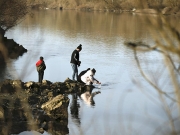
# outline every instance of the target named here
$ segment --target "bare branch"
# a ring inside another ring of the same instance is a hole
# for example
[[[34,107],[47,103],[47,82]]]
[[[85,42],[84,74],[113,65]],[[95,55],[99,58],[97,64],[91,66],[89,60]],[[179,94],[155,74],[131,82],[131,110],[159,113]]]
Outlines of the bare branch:
[[[167,94],[167,93],[163,91],[159,88],[152,82],[151,82],[149,78],[148,80],[148,78],[145,74],[142,69],[138,58],[137,55],[136,49],[132,49],[134,50],[134,56],[139,69],[141,74],[151,86],[152,86],[161,94],[163,94],[167,97],[173,101],[178,102],[180,102],[168,95],[170,94]]]
[[[0,23],[1,29],[2,27],[5,31],[11,28],[16,25],[16,24],[22,20],[29,11],[29,6],[28,8],[27,0],[2,0],[0,3]]]

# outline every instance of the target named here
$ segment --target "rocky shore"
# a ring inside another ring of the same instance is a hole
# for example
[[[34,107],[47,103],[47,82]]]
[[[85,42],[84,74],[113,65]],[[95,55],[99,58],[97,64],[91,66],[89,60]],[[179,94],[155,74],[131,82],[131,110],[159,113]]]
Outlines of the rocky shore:
[[[94,87],[92,85],[88,86],[78,82],[70,80],[68,77],[64,82],[57,82],[53,83],[44,79],[42,83],[35,82],[29,81],[31,82],[23,82],[20,80],[5,80],[2,82],[0,82],[0,97],[1,95],[0,102],[0,134],[4,135],[15,134],[19,134],[20,132],[34,130],[43,133],[45,130],[52,134],[56,133],[64,135],[64,134],[68,134],[68,108],[70,100],[68,97],[68,94],[75,93],[79,95],[84,92],[89,92],[91,93]]]
[[[5,33],[5,32],[1,27],[0,30],[0,64],[5,64],[5,62],[8,58],[13,59],[17,59],[18,57],[23,55],[23,54],[27,52],[27,48],[26,50],[22,45],[20,45],[17,43],[12,39],[7,39],[7,37],[4,37]]]

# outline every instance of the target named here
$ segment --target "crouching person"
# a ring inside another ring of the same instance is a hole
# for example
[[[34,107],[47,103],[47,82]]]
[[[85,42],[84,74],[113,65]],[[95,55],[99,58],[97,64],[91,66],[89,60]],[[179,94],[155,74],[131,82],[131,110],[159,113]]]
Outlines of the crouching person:
[[[85,83],[81,80],[81,76],[82,76],[89,70],[91,69],[89,68],[87,68],[87,69],[81,72],[78,76],[77,81],[81,83]]]
[[[86,85],[90,85],[95,83],[96,84],[101,84],[101,82],[99,82],[96,78],[95,80],[94,76],[96,72],[96,71],[93,67],[93,69],[88,70],[85,74],[81,76],[81,81],[85,83]]]

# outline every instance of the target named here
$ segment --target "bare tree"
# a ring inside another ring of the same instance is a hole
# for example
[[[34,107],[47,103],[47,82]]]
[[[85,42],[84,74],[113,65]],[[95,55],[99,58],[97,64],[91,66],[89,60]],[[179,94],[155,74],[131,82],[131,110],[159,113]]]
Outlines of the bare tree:
[[[28,5],[27,0],[1,0],[0,3],[0,23],[1,29],[2,27],[5,31],[13,27],[14,26],[23,19],[28,12]]]

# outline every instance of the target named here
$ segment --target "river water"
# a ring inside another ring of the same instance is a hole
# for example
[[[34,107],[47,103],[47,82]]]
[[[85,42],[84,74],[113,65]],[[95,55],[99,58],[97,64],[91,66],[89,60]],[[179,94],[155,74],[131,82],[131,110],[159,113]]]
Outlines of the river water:
[[[159,98],[159,93],[150,86],[140,73],[135,60],[133,51],[123,44],[127,41],[137,42],[142,41],[153,46],[154,41],[148,27],[148,23],[142,20],[146,17],[158,20],[158,15],[145,15],[126,13],[88,12],[84,12],[71,10],[67,11],[51,10],[43,10],[41,11],[32,11],[32,16],[27,16],[22,22],[6,33],[7,38],[13,39],[18,43],[23,45],[28,51],[27,53],[15,60],[10,60],[5,71],[1,79],[7,78],[14,79],[20,79],[25,82],[30,81],[38,81],[35,65],[40,56],[43,56],[47,67],[45,72],[44,79],[53,82],[63,82],[67,77],[71,78],[72,71],[70,63],[70,57],[73,50],[81,43],[83,50],[80,53],[80,59],[82,63],[79,68],[79,72],[88,68],[96,68],[96,73],[95,78],[99,80],[102,84],[97,86],[92,92],[101,91],[94,98],[94,104],[90,104],[88,100],[84,100],[76,95],[69,95],[70,103],[68,110],[69,114],[69,120],[68,125],[69,131],[69,135],[132,135],[164,134],[164,132],[169,132],[170,128],[168,124],[169,120],[166,112],[164,111],[163,104]],[[163,58],[158,52],[139,52],[138,56],[142,64],[142,68],[149,76],[149,77],[161,87],[168,90],[172,88],[170,84],[166,83],[168,79],[168,75],[164,67]],[[165,18],[176,27],[178,27],[179,18],[170,17]],[[157,75],[159,78],[157,83]],[[176,110],[173,112],[176,114]]]

